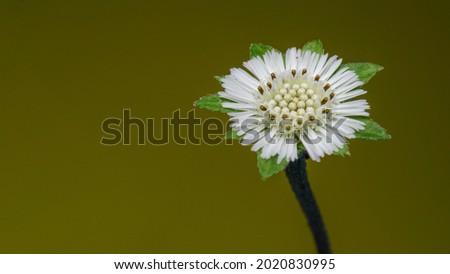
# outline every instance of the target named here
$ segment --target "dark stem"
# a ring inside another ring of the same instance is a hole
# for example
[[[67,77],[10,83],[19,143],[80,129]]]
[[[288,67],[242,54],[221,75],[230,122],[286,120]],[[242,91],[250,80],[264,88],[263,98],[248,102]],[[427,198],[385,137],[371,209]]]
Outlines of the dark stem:
[[[290,162],[286,168],[286,174],[293,190],[307,218],[309,225],[314,237],[318,252],[321,254],[332,254],[326,231],[319,209],[314,197],[308,181],[306,167],[306,159],[308,158],[308,154],[304,151],[299,153],[299,157],[296,161]]]

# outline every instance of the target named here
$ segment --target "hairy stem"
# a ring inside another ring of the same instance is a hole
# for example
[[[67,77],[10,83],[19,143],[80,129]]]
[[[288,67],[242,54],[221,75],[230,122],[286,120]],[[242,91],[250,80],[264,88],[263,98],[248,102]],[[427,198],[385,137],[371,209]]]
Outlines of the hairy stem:
[[[307,218],[311,230],[313,234],[317,249],[319,254],[332,254],[325,226],[320,213],[319,208],[316,202],[308,181],[306,167],[306,160],[308,156],[307,152],[303,151],[299,153],[299,158],[295,161],[289,163],[285,171],[294,192]]]

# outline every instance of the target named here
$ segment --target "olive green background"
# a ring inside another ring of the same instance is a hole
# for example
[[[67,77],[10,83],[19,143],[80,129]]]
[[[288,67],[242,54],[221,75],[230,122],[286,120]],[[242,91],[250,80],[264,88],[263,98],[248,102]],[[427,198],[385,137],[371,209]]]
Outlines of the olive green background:
[[[254,153],[239,144],[231,146],[186,145],[144,146],[132,145],[103,146],[99,143],[102,136],[101,123],[107,117],[120,117],[123,108],[130,108],[134,117],[164,118],[179,108],[186,113],[198,97],[221,90],[213,76],[224,74],[248,59],[248,47],[251,42],[262,42],[284,50],[291,46],[302,46],[306,41],[319,38],[324,42],[326,51],[343,57],[346,62],[369,61],[386,67],[365,88],[370,92],[365,96],[371,105],[371,117],[388,129],[394,139],[381,142],[354,140],[350,141],[351,157],[328,156],[320,163],[308,162],[309,176],[327,226],[334,251],[338,253],[446,253],[450,252],[449,149],[449,57],[448,8],[442,1],[109,1],[0,1],[0,253],[314,253],[315,248],[304,217],[283,173],[262,182],[258,174]],[[195,115],[202,118],[214,116],[226,121],[224,114],[198,110]]]

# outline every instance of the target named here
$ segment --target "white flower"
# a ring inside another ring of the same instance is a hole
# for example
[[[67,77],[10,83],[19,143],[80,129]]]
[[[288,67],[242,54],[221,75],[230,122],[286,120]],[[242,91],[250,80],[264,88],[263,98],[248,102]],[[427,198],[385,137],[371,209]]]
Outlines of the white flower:
[[[284,56],[280,53],[274,50],[267,52],[261,57],[253,58],[243,64],[251,74],[240,68],[232,68],[229,74],[222,79],[223,92],[219,92],[219,96],[230,101],[222,103],[222,107],[237,110],[230,113],[232,126],[239,136],[243,136],[242,144],[253,144],[252,151],[258,151],[262,148],[261,157],[267,159],[278,154],[278,163],[283,160],[292,161],[298,158],[298,143],[300,142],[313,160],[318,161],[326,154],[331,154],[344,146],[346,142],[345,138],[355,138],[354,132],[364,129],[364,123],[349,116],[368,116],[367,110],[369,106],[366,100],[348,100],[367,92],[357,88],[363,84],[354,72],[345,68],[338,69],[342,61],[336,56],[329,58],[327,53],[323,55],[290,47]]]

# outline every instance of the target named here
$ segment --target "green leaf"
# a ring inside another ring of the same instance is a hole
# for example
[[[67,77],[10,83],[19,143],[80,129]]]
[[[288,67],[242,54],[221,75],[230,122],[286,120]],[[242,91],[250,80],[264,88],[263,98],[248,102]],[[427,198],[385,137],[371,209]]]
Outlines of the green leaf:
[[[236,131],[235,131],[231,129],[229,129],[226,133],[224,137],[224,139],[234,139],[238,140],[242,139],[243,136],[239,136]]]
[[[351,70],[355,72],[360,80],[365,83],[366,83],[377,73],[383,69],[383,67],[379,65],[371,63],[363,62],[361,63],[350,63],[344,64],[340,67],[342,68],[347,67]]]
[[[323,45],[321,41],[317,39],[317,40],[310,41],[305,44],[302,49],[302,51],[308,51],[314,52],[319,54],[323,54],[324,52],[324,50]]]
[[[262,57],[266,52],[273,50],[273,47],[268,45],[266,45],[259,43],[252,43],[250,46],[249,51],[250,49],[250,57],[252,58],[260,56]]]
[[[348,144],[345,144],[342,148],[332,154],[336,155],[344,157],[344,156],[348,156],[350,155],[349,148]]]
[[[200,99],[195,102],[194,101],[194,106],[199,108],[226,113],[233,111],[235,110],[233,110],[225,108],[222,107],[222,103],[227,101],[228,100],[221,99],[218,94],[212,94],[200,98]]]
[[[265,159],[260,156],[261,152],[257,152],[257,164],[259,171],[260,174],[263,180],[264,180],[284,170],[285,168],[288,164],[288,163],[284,158],[278,165],[277,160],[278,156],[274,156],[268,159]]]
[[[356,132],[355,134],[356,138],[371,140],[382,140],[391,139],[391,137],[384,128],[382,128],[378,123],[367,117],[359,116],[357,117],[349,117],[360,121],[361,121],[365,123],[365,129]]]

